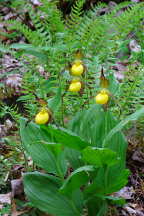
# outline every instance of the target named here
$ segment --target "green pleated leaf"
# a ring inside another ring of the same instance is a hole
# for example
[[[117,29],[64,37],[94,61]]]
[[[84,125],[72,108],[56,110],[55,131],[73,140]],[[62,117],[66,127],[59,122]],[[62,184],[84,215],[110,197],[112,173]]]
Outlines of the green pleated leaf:
[[[126,202],[124,198],[117,197],[111,196],[104,196],[105,199],[109,200],[110,203],[113,204],[120,206],[124,206],[122,205],[126,204]]]
[[[76,207],[73,201],[69,199],[65,196],[61,194],[60,194],[58,190],[60,185],[60,181],[55,177],[54,176],[52,177],[49,175],[42,174],[37,172],[38,173],[28,173],[24,175],[24,184],[25,192],[28,197],[28,198],[36,208],[38,208],[43,211],[56,216],[80,216],[81,214],[82,209]]]
[[[93,105],[87,110],[82,111],[78,112],[70,122],[68,126],[70,130],[71,130],[81,137],[86,140],[94,146],[100,147],[102,138],[101,136],[101,132],[99,129],[100,126],[102,126],[102,122],[104,121],[104,115],[99,106]],[[96,127],[97,131],[95,130]],[[94,127],[95,125],[95,128]]]
[[[90,200],[87,204],[88,208],[88,215],[97,216],[102,216],[106,215],[106,214],[108,210],[108,204],[106,200],[95,197],[94,198]]]
[[[123,127],[131,121],[135,121],[140,117],[143,115],[144,115],[144,107],[142,107],[142,108],[138,110],[134,113],[130,115],[123,120],[119,123],[113,128],[112,128],[103,141],[103,146],[107,145],[108,141],[117,133],[121,130],[123,129]]]
[[[78,113],[69,124],[69,128],[81,137],[86,140],[92,145],[90,146],[98,147],[102,148],[105,147],[103,142],[105,138],[110,132],[118,123],[119,122],[115,119],[110,111],[105,111],[97,105],[92,105],[89,109]],[[122,160],[119,161],[120,165],[121,168],[125,166],[125,161],[127,145],[126,139],[121,131],[119,131],[116,133],[109,139],[106,147],[117,153],[118,157]]]
[[[49,127],[43,126],[42,127],[45,132],[46,132],[50,133],[53,138],[55,141],[56,142],[61,144],[67,147],[81,151],[79,150],[81,150],[88,146],[88,143],[81,138],[77,135],[69,130],[62,128],[57,128],[53,126],[47,126]]]
[[[119,190],[125,186],[128,182],[128,178],[130,174],[130,171],[128,169],[124,169],[121,171],[117,170],[117,172],[113,173],[112,172],[110,177],[110,174],[107,179],[107,187],[106,192],[107,194],[111,194],[111,193],[119,191]]]
[[[84,199],[82,190],[80,189],[76,189],[78,190],[74,190],[72,193],[72,197],[71,195],[73,201],[75,205],[78,209],[82,209],[83,211],[84,206],[85,202],[84,204]]]
[[[65,159],[65,155],[62,148],[61,144],[52,143],[52,139],[50,135],[45,133],[44,132],[39,126],[31,122],[27,124],[27,123],[26,119],[21,119],[20,126],[20,133],[23,145],[25,149],[32,158],[36,164],[45,170],[49,172],[53,172],[64,176],[66,171],[67,167]]]
[[[111,166],[119,162],[119,158],[117,156],[116,152],[113,151],[107,148],[101,148],[91,147],[89,146],[83,150],[82,155],[83,160],[87,162],[89,164],[94,165],[98,167],[101,167],[107,165],[107,166]]]
[[[82,167],[81,167],[77,169],[73,172],[71,174],[64,182],[60,189],[61,192],[66,193],[73,193],[71,192],[79,188],[87,183],[89,179],[88,172],[91,172],[95,170],[93,166],[84,166]]]
[[[101,167],[98,171],[96,176],[92,180],[92,184],[85,188],[84,194],[86,199],[89,195],[94,193],[103,194],[108,194],[120,190],[127,183],[129,172],[124,170],[125,166],[126,155],[127,143],[123,133],[119,130],[108,140],[106,148],[111,150],[116,153],[119,159],[117,163],[113,165],[106,169]],[[91,147],[92,146],[99,148],[103,148],[105,147],[103,142],[105,138],[110,132],[119,122],[115,119],[110,111],[104,111],[101,107],[97,105],[93,105],[87,110],[82,111],[78,113],[70,123],[69,128],[81,137],[91,143]],[[94,157],[89,157],[89,159],[93,164],[95,161]],[[86,161],[88,162],[86,158],[85,156]]]
[[[74,149],[68,148],[67,147],[65,151],[66,157],[67,158],[69,162],[71,167],[74,169],[76,169],[82,166],[84,166],[84,162],[81,158],[81,156],[80,151]]]
[[[96,177],[93,179],[93,183],[89,185],[86,187],[84,192],[85,198],[97,194],[103,195],[107,195],[118,191],[127,184],[128,180],[129,172],[129,170],[125,169],[121,171],[117,170],[117,173],[116,171],[110,176],[108,171],[109,171],[110,168],[106,170],[101,168],[98,172]]]

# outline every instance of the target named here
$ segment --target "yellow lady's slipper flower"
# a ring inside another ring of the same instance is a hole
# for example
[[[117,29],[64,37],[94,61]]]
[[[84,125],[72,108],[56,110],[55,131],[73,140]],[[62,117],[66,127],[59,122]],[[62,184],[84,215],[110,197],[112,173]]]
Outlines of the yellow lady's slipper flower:
[[[72,81],[70,85],[68,90],[72,92],[79,92],[82,86],[81,82],[77,79],[76,79],[72,80]]]
[[[99,94],[96,95],[95,100],[97,104],[99,104],[103,105],[108,103],[109,97],[108,91],[104,90],[101,90]]]
[[[36,115],[35,120],[36,123],[39,124],[44,124],[48,123],[48,122],[50,118],[50,116],[48,110],[46,108],[42,108],[40,112]]]
[[[74,76],[78,76],[82,75],[84,71],[84,67],[81,60],[75,60],[71,68],[71,74]]]

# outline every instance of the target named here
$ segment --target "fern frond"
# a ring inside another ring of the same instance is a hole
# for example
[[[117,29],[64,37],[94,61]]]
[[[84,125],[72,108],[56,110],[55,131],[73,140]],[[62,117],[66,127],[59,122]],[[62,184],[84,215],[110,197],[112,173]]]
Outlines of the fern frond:
[[[90,45],[88,44],[99,43],[101,39],[102,41],[103,36],[106,34],[107,28],[107,24],[104,20],[104,16],[97,16],[97,14],[101,8],[102,8],[106,5],[102,3],[97,6],[93,8],[82,18],[81,23],[79,26],[79,31],[78,29],[77,33],[79,36],[82,44],[86,47]]]
[[[144,83],[143,79],[144,73],[143,67],[139,67],[138,69],[129,68],[130,70],[127,78],[121,87],[121,104],[123,111],[124,109],[123,114],[133,113],[138,107],[144,103],[144,92],[142,91]],[[133,77],[130,75],[133,74]]]
[[[114,12],[111,13],[108,18],[115,27],[116,31],[118,31],[118,34],[120,34],[124,37],[126,37],[131,31],[135,31],[139,26],[140,23],[144,16],[144,4],[143,2],[138,4],[132,5],[134,4],[129,5],[129,7],[119,15],[114,15]],[[115,10],[115,14],[117,14],[120,9],[119,8],[121,7],[117,7]]]
[[[49,45],[51,41],[51,36],[50,29],[49,31],[48,25],[45,20],[46,19],[42,19],[40,15],[41,14],[35,13],[35,11],[34,10],[30,10],[29,13],[31,19],[33,23],[37,33],[38,33],[41,38],[42,42],[43,41],[41,45]]]
[[[0,52],[5,53],[5,52],[9,52],[10,51],[10,47],[7,45],[3,45],[5,44],[0,43]]]
[[[144,16],[144,10],[141,9],[144,8],[144,3],[134,4],[130,4],[130,2],[125,2],[115,7],[115,9],[111,12],[102,16],[97,16],[99,10],[105,6],[104,4],[101,4],[93,8],[82,18],[81,23],[79,26],[77,33],[82,44],[84,46],[88,48],[96,47],[94,51],[102,51],[102,48],[106,48],[111,47],[111,43],[114,47],[116,35],[118,38],[125,39],[128,34],[133,31],[138,32],[140,31],[135,31],[139,28],[141,20]],[[104,54],[105,52],[106,49],[104,49]],[[125,11],[123,11],[124,9],[125,7]]]
[[[12,30],[16,30],[23,34],[25,37],[29,42],[30,43],[35,46],[37,46],[44,45],[45,41],[44,40],[39,32],[35,30],[36,31],[31,30],[27,25],[23,24],[19,21],[15,20],[10,20],[6,22],[8,23],[7,24],[10,26],[8,28]]]
[[[70,14],[69,17],[66,22],[67,26],[71,29],[75,29],[78,24],[80,23],[82,14],[83,12],[83,6],[85,2],[85,0],[77,0],[73,6]]]
[[[57,1],[52,1],[42,0],[41,3],[42,1],[42,6],[39,7],[39,11],[40,10],[44,13],[45,25],[45,26],[50,32],[53,37],[53,41],[55,40],[57,36],[56,34],[60,32],[64,32],[65,27],[64,24],[61,11],[57,8]]]

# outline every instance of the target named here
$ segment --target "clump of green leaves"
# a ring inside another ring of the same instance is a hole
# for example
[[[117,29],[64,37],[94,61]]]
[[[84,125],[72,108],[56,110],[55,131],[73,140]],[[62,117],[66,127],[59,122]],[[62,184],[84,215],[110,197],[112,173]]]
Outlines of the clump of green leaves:
[[[127,144],[125,138],[120,130],[131,120],[135,120],[144,113],[144,108],[138,111],[119,123],[113,117],[110,111],[104,112],[98,105],[94,105],[90,109],[79,112],[76,115],[70,123],[67,129],[56,127],[55,125],[43,126],[45,125],[39,126],[31,122],[28,125],[26,119],[21,119],[21,125],[20,130],[22,142],[25,149],[37,165],[47,172],[44,174],[37,172],[26,173],[24,176],[24,181],[25,191],[32,204],[41,210],[51,214],[59,216],[82,215],[84,211],[88,211],[88,215],[105,215],[109,202],[121,203],[120,199],[113,197],[111,194],[121,189],[127,182],[129,171],[125,167],[125,160]]]
[[[24,35],[28,43],[18,44],[13,44],[9,46],[2,44],[0,46],[1,51],[10,51],[17,56],[21,56],[30,55],[29,62],[30,60],[32,66],[28,65],[29,71],[26,80],[24,87],[26,89],[25,94],[20,100],[24,100],[31,119],[32,117],[31,113],[35,113],[36,109],[34,100],[33,93],[37,91],[37,96],[47,100],[49,100],[49,93],[46,89],[49,81],[44,81],[39,75],[36,68],[37,64],[42,64],[52,79],[55,79],[55,86],[61,89],[61,96],[65,94],[67,85],[71,78],[67,74],[67,70],[68,62],[72,62],[73,58],[73,54],[76,50],[81,49],[85,57],[84,62],[88,69],[84,78],[82,81],[85,85],[85,90],[81,98],[81,94],[78,102],[72,95],[71,99],[77,109],[78,108],[77,103],[82,106],[85,102],[84,101],[88,96],[93,96],[97,90],[97,86],[100,68],[101,68],[102,63],[107,71],[107,76],[111,75],[112,71],[108,70],[115,64],[117,54],[123,45],[129,34],[133,33],[143,49],[143,35],[142,20],[144,13],[142,9],[144,7],[144,3],[135,4],[131,2],[125,2],[115,6],[112,11],[100,16],[99,13],[102,8],[106,7],[106,5],[102,3],[95,6],[88,11],[83,11],[84,0],[78,0],[73,4],[70,15],[65,20],[63,17],[61,12],[57,6],[57,1],[50,1],[42,0],[40,5],[36,8],[27,2],[26,7],[31,23],[31,25],[27,25],[23,20],[11,20],[7,21],[8,29],[14,31],[16,30],[18,35]],[[75,112],[69,102],[69,97],[64,98],[66,113]],[[21,5],[15,1],[13,2],[12,7],[17,10],[26,3],[22,0]],[[30,83],[30,79],[34,81],[33,92],[28,88]],[[50,100],[59,90],[55,89],[50,96]],[[143,51],[141,51],[138,58],[142,58]],[[28,103],[31,99],[32,104]],[[114,90],[112,93],[117,94]],[[31,58],[32,55],[36,58]],[[43,93],[45,88],[45,93]]]

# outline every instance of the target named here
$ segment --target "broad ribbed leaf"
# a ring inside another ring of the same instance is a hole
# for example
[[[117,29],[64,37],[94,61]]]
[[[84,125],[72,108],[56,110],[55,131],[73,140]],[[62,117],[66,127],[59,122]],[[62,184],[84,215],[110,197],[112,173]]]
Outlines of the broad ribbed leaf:
[[[45,132],[45,133],[49,133],[53,138],[55,141],[56,142],[61,144],[65,146],[66,147],[67,147],[81,151],[79,150],[81,150],[88,146],[89,144],[77,135],[69,130],[67,130],[63,128],[57,128],[53,126],[47,126],[49,127],[43,126],[42,127]]]
[[[90,142],[91,142],[91,146],[102,148],[104,147],[103,145],[103,141],[107,135],[118,123],[119,122],[115,119],[110,111],[104,111],[101,107],[97,105],[93,105],[92,107],[77,114],[71,122],[69,126],[70,129],[76,133],[81,137],[86,140]],[[126,184],[128,176],[128,171],[125,176],[123,178],[123,174],[125,166],[125,160],[127,144],[126,140],[123,134],[119,131],[113,135],[108,141],[106,147],[117,153],[118,158],[120,158],[120,159],[117,164],[110,167],[106,170],[104,168],[100,168],[95,179],[92,185],[89,185],[88,194],[86,193],[87,195],[93,193],[93,191],[102,194],[113,191],[111,192],[117,191]],[[106,184],[107,186],[104,185]]]
[[[60,187],[60,191],[66,193],[70,193],[68,192],[73,193],[71,192],[79,188],[88,182],[89,179],[88,172],[91,172],[95,170],[93,166],[84,166],[82,167],[81,167],[77,169],[73,172],[71,174],[64,182],[61,188]]]
[[[124,198],[112,196],[104,196],[104,198],[110,201],[110,203],[117,205],[122,206],[125,204],[126,204],[126,200]]]
[[[31,122],[26,125],[26,119],[21,119],[20,130],[21,139],[25,149],[29,154],[37,165],[49,172],[53,172],[61,175],[65,175],[66,170],[66,166],[65,157],[62,146],[59,144],[51,143],[52,139],[49,135],[50,134],[45,134],[41,128],[37,125]]]
[[[115,119],[110,111],[105,111],[102,109],[97,105],[93,105],[87,110],[85,110],[77,114],[71,122],[69,126],[69,128],[81,137],[91,143],[91,146],[103,148],[101,147],[104,147],[103,142],[105,138],[108,134],[118,123],[119,122]],[[120,160],[121,166],[122,167],[124,167],[125,163],[125,159],[127,144],[126,140],[121,132],[118,131],[118,132],[113,135],[109,140],[107,144],[107,148],[109,148],[117,153],[118,157],[120,157],[121,161]]]
[[[84,163],[81,158],[81,154],[80,151],[74,149],[68,148],[67,147],[65,151],[66,157],[67,158],[69,162],[71,167],[74,169],[76,169],[84,165]]]
[[[93,127],[95,124],[97,127],[97,129],[99,129],[99,125],[102,125],[103,120],[103,116],[102,114],[99,106],[94,105],[87,110],[81,111],[75,115],[73,119],[70,121],[69,126],[70,130],[71,130],[81,137],[86,140],[90,143],[95,146],[99,146],[99,143],[101,143],[101,132],[100,134],[98,130],[97,137],[95,137],[96,135],[95,131]]]
[[[144,117],[144,107],[142,107],[142,108],[138,110],[134,113],[130,115],[115,126],[107,135],[103,141],[103,146],[107,146],[107,142],[117,133],[121,130],[123,129],[123,127],[131,121],[135,121],[140,117],[143,115]]]
[[[72,196],[71,196],[73,201],[75,205],[78,209],[83,209],[84,207],[84,200],[83,193],[81,189],[78,189],[72,192]]]
[[[101,167],[107,165],[107,166],[111,166],[119,162],[119,158],[117,156],[116,152],[113,151],[107,148],[101,148],[91,147],[89,146],[83,150],[82,154],[83,160],[87,162],[88,164],[95,165],[97,167]]]
[[[29,199],[35,207],[50,214],[57,216],[80,216],[81,214],[82,209],[76,207],[73,201],[69,199],[65,196],[58,192],[59,187],[60,183],[56,177],[39,173],[38,172],[36,173],[28,173],[24,175],[24,184],[25,192]]]
[[[100,199],[100,197],[94,197],[93,199],[91,198],[87,204],[88,208],[88,215],[91,216],[102,216],[106,215],[106,214],[108,210],[108,204],[106,200],[104,199]]]
[[[125,169],[121,171],[118,170],[116,173],[116,171],[110,176],[108,172],[109,170],[108,168],[107,170],[103,168],[104,169],[100,168],[98,172],[96,177],[93,179],[93,183],[88,186],[85,189],[84,193],[85,197],[88,197],[96,194],[107,195],[118,191],[127,184],[128,180],[129,172],[129,170]]]

